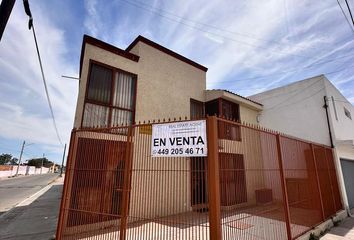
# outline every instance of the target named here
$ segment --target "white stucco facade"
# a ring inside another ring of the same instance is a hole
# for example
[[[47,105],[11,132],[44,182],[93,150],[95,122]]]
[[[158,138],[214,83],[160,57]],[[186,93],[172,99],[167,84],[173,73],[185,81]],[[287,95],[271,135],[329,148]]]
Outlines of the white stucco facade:
[[[345,187],[349,187],[353,188],[354,184],[345,186],[340,161],[340,159],[346,159],[354,162],[354,107],[324,75],[314,77],[297,82],[248,97],[263,104],[263,110],[259,116],[260,125],[291,135],[304,139],[330,146],[331,144],[329,130],[326,113],[324,106],[326,101],[328,108],[329,123],[336,155],[337,155],[336,165],[342,192],[344,205],[348,207],[348,197],[346,193]]]

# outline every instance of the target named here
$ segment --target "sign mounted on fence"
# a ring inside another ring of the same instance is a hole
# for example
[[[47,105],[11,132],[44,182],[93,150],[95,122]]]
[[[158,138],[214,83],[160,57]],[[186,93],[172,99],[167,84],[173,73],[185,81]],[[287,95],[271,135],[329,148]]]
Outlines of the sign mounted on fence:
[[[200,157],[207,156],[207,145],[206,124],[206,120],[199,120],[197,121],[189,121],[179,122],[160,124],[156,124],[152,125],[152,142],[151,153],[153,157],[172,157],[176,156],[189,157]]]

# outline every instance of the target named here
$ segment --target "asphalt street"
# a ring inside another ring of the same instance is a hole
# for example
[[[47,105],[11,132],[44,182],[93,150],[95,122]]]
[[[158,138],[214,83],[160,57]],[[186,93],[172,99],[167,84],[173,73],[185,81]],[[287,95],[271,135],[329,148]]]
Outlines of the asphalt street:
[[[46,240],[55,239],[55,235],[59,211],[60,202],[64,179],[64,177],[55,178],[59,175],[51,175],[45,178],[35,179],[27,179],[27,182],[23,185],[30,186],[38,186],[43,186],[46,182],[50,181],[51,183],[43,187],[39,191],[22,201],[13,208],[0,216],[0,240]],[[53,178],[56,180],[52,182]]]
[[[0,215],[12,208],[16,205],[37,192],[42,188],[46,186],[58,177],[57,173],[53,174],[47,174],[26,176],[22,176],[15,178],[0,180]]]

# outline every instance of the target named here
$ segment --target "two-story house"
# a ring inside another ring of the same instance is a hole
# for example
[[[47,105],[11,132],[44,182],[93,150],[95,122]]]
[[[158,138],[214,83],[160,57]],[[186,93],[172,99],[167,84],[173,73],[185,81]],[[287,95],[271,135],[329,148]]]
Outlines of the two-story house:
[[[262,109],[262,104],[225,90],[206,90],[206,76],[207,68],[156,43],[146,38],[139,36],[124,50],[111,45],[89,36],[84,35],[80,63],[80,84],[74,125],[75,129],[82,129],[95,127],[104,128],[136,123],[151,120],[173,119],[175,118],[200,119],[208,115],[216,115],[239,122],[246,122],[257,125],[257,117]],[[186,158],[180,161],[185,162],[185,169],[191,172],[190,182],[181,184],[190,189],[189,203],[176,200],[177,210],[181,212],[188,210],[204,208],[207,199],[205,191],[201,191],[201,186],[206,186],[205,174],[200,174],[200,171],[205,171],[205,158]],[[89,191],[83,187],[82,194],[78,193],[72,197],[78,199],[72,201],[79,205],[94,205],[99,206],[102,199],[87,197],[92,195],[99,196],[98,185],[90,186]],[[241,139],[240,127],[224,125],[219,128],[220,138],[232,140]],[[104,163],[106,158],[102,155],[87,155],[83,153],[74,161],[86,170],[93,160]],[[221,200],[224,206],[235,205],[249,201],[254,202],[254,188],[242,199],[235,195],[233,199]],[[90,136],[90,141],[85,142],[81,140],[81,144],[92,144],[92,149],[97,148],[103,145],[105,133],[97,133],[94,137]],[[99,166],[104,169],[108,168],[119,172],[124,165],[120,162],[124,161],[122,153],[116,153],[123,159],[113,164],[108,161],[105,166]],[[152,213],[146,213],[147,217],[171,214],[169,207],[161,205]],[[236,184],[225,183],[221,188],[226,199],[228,189]],[[112,148],[119,143],[124,145],[126,140],[117,137],[112,143]],[[149,196],[159,200],[167,197],[156,191],[156,194]],[[230,161],[241,162],[240,154],[234,154]],[[100,176],[94,174],[90,177],[93,182],[101,182]],[[80,177],[78,172],[74,181],[84,181],[85,177]],[[138,159],[134,162],[146,166],[150,164],[146,160],[143,164]],[[132,185],[141,183],[133,177]],[[153,160],[150,165],[156,164],[159,160]],[[134,199],[134,194],[143,194],[132,192],[131,199]],[[119,209],[121,207],[112,205],[111,208]],[[130,208],[134,212],[134,203]],[[99,152],[98,148],[91,152]],[[229,181],[237,181],[236,177]],[[242,188],[246,189],[246,181]],[[242,163],[245,168],[248,163]],[[80,199],[87,199],[80,203]]]

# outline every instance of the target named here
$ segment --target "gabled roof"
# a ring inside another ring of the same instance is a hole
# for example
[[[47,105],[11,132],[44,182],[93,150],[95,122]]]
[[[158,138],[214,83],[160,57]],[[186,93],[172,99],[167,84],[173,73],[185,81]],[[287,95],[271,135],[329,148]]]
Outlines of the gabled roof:
[[[139,56],[132,53],[130,51],[138,42],[142,42],[163,52],[186,63],[199,69],[206,72],[209,69],[179,54],[154,42],[140,35],[124,50],[117,47],[85,34],[83,38],[80,60],[80,77],[81,75],[81,71],[82,67],[83,59],[86,43],[87,43],[118,55],[126,58],[133,61],[138,62],[139,60]]]
[[[139,56],[136,55],[131,53],[130,52],[119,48],[107,43],[93,37],[89,36],[85,34],[83,37],[80,60],[80,77],[81,75],[81,71],[82,67],[83,59],[86,43],[87,43],[118,55],[126,58],[132,61],[138,62],[139,60]]]
[[[197,63],[177,53],[150,40],[140,35],[124,50],[128,52],[139,42],[142,42],[167,54],[182,61],[195,67],[203,71],[207,72],[208,68]]]

